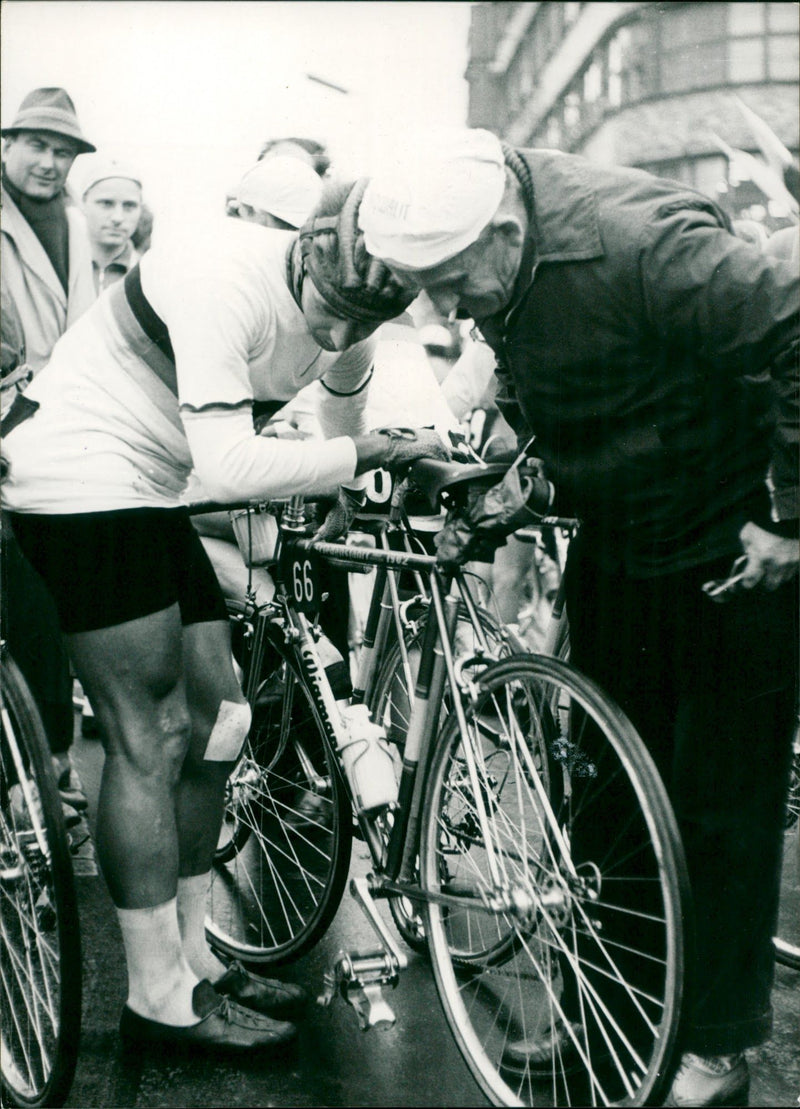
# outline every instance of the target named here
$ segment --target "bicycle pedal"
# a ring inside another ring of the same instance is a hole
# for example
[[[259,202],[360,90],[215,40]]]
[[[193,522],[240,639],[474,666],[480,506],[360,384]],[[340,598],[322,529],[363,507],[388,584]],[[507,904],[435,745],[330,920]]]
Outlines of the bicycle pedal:
[[[398,968],[391,954],[385,951],[347,953],[342,951],[337,957],[332,968],[324,976],[325,988],[317,1000],[318,1005],[328,1006],[337,993],[355,1010],[362,1030],[378,1026],[392,1026],[396,1020],[396,1015],[383,996],[383,985],[397,986]]]

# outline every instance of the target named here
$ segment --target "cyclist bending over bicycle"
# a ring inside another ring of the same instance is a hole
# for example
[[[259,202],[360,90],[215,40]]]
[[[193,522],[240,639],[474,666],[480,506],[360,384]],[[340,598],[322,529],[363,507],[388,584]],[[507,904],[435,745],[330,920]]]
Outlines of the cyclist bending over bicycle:
[[[103,729],[106,753],[97,818],[97,852],[119,916],[128,967],[128,996],[119,1029],[127,1040],[241,1049],[268,1047],[288,1040],[307,996],[302,989],[222,964],[207,946],[204,927],[206,892],[222,814],[224,786],[247,734],[250,712],[233,671],[226,609],[219,586],[180,497],[193,466],[209,496],[221,502],[341,491],[321,531],[328,539],[344,533],[359,499],[357,476],[379,466],[389,469],[421,457],[446,458],[449,452],[436,433],[422,430],[408,438],[364,431],[362,416],[371,369],[373,330],[406,309],[411,299],[364,250],[356,219],[363,185],[331,188],[299,235],[232,220],[155,246],[119,285],[110,288],[57,345],[50,362],[25,395],[26,407],[2,445],[10,467],[3,491],[20,543],[54,595],[75,669]],[[285,402],[313,379],[321,379],[326,396],[320,412],[326,442],[286,441],[254,434],[252,412],[255,401]]]

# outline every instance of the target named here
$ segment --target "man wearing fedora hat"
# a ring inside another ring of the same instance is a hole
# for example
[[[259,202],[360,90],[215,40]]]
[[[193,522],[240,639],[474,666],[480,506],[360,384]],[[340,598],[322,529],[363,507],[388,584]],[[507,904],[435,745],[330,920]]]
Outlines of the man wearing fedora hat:
[[[27,94],[10,126],[2,129],[2,220],[0,224],[0,268],[3,327],[3,410],[23,386],[48,360],[55,342],[95,299],[88,231],[78,208],[65,202],[64,182],[77,154],[96,149],[83,138],[72,101],[62,88],[38,88]],[[2,541],[5,584],[3,602],[3,634],[30,685],[40,711],[51,749],[62,799],[74,809],[84,810],[88,804],[68,755],[73,736],[73,682],[52,599],[19,550],[8,519],[3,512]]]
[[[2,231],[0,262],[3,276],[3,298],[10,298],[22,322],[27,363],[35,374],[47,361],[57,339],[95,299],[88,236],[83,218],[77,209],[65,203],[65,181],[76,156],[96,149],[82,135],[72,100],[62,88],[39,88],[26,95],[12,123],[0,132],[5,140],[2,153]]]

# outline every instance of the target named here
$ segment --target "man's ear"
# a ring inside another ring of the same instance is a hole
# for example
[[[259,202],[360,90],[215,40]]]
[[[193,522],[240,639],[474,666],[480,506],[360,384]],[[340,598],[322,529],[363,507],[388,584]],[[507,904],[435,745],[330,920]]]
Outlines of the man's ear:
[[[492,221],[490,225],[495,235],[503,238],[508,246],[519,249],[522,245],[524,240],[524,228],[520,220],[510,213],[498,213]]]

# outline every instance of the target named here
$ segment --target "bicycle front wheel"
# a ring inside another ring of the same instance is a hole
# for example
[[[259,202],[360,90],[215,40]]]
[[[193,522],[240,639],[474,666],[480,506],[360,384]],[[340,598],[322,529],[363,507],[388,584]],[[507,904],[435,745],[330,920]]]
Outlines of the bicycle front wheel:
[[[420,861],[422,886],[432,897],[426,908],[426,932],[441,1002],[460,1049],[481,1088],[496,1105],[643,1104],[655,1098],[673,1052],[684,982],[683,918],[689,888],[676,822],[654,764],[628,719],[590,681],[565,663],[541,655],[500,661],[479,675],[477,696],[466,707],[466,734],[452,713],[434,753],[426,792]]]
[[[800,970],[800,922],[795,907],[800,886],[800,723],[793,736],[793,755],[786,809],[780,914],[778,924],[778,934],[774,939],[776,961],[795,970]]]
[[[34,1107],[63,1105],[71,1087],[78,1054],[81,1014],[81,956],[77,906],[70,854],[47,741],[34,702],[14,661],[5,654],[0,661],[2,708],[2,778],[0,782],[0,926],[0,975],[1,995],[0,1068],[3,1104]]]
[[[268,662],[252,660],[263,669],[250,730],[241,757],[227,784],[225,811],[207,904],[206,929],[210,943],[224,954],[253,963],[279,965],[295,959],[316,944],[333,919],[342,898],[349,869],[352,840],[352,815],[348,796],[312,694],[298,672],[290,650],[276,635],[268,645]],[[231,605],[231,619],[248,620],[247,614]],[[252,628],[240,637],[252,643]]]

